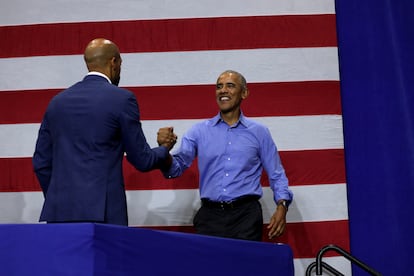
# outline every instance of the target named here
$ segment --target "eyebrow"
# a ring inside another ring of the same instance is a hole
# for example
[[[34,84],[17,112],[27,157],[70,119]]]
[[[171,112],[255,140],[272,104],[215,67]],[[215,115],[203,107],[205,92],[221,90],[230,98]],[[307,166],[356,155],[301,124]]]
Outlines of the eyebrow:
[[[228,82],[222,83],[224,82],[219,82],[215,84],[217,85],[215,86],[220,85],[224,85],[222,84],[231,85],[237,85],[237,83],[235,82]]]

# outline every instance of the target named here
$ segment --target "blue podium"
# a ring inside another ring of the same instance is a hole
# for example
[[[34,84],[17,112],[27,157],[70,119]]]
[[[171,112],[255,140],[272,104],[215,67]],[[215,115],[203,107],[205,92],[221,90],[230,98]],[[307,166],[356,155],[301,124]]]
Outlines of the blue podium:
[[[8,224],[0,225],[0,274],[11,276],[33,275],[52,276],[72,275],[81,276],[101,276],[148,275],[152,276],[163,275],[196,275],[200,276],[239,275],[257,276],[262,275],[294,275],[293,256],[290,247],[286,245],[246,241],[197,235],[193,234],[100,224],[88,223],[60,224]]]

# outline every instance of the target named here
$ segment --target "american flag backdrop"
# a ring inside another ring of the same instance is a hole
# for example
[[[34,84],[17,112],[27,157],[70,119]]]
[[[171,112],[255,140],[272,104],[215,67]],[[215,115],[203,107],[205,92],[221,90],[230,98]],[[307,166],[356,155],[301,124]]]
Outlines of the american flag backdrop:
[[[123,60],[120,86],[135,92],[140,108],[143,128],[150,145],[156,146],[156,132],[162,126],[173,126],[179,138],[196,122],[216,115],[218,111],[214,97],[216,77],[224,70],[231,69],[241,72],[247,78],[250,95],[241,106],[246,116],[256,119],[268,126],[277,145],[294,195],[294,201],[289,210],[287,232],[280,239],[264,242],[280,242],[290,244],[294,253],[295,275],[303,275],[321,247],[333,243],[349,251],[348,209],[345,173],[335,8],[334,0],[258,0],[254,1],[182,0],[127,0],[113,1],[105,0],[73,1],[53,0],[30,1],[16,0],[1,2],[0,17],[0,167],[0,223],[38,223],[43,197],[33,171],[31,161],[38,129],[45,109],[52,96],[81,79],[87,72],[83,59],[83,50],[89,41],[97,37],[104,37],[113,41],[119,46]],[[199,205],[197,168],[195,163],[181,178],[165,180],[159,171],[140,174],[124,161],[124,171],[127,193],[130,226],[176,231],[192,232],[192,218]],[[276,207],[265,175],[263,179],[264,195],[262,199],[265,227]],[[326,261],[347,275],[351,275],[351,265],[344,258],[331,254]]]

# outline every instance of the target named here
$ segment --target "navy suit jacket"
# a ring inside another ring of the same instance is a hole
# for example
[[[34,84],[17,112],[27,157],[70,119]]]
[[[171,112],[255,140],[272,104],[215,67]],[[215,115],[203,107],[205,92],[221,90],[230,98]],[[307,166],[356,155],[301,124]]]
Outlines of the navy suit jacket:
[[[84,79],[55,96],[49,104],[40,127],[33,157],[34,170],[39,181],[45,197],[44,205],[41,212],[40,221],[57,222],[95,222],[128,225],[127,206],[122,170],[122,163],[125,153],[128,161],[139,171],[148,171],[160,167],[168,155],[168,149],[162,146],[151,149],[146,140],[141,125],[138,105],[134,93],[111,84],[103,77],[96,75],[87,75]]]

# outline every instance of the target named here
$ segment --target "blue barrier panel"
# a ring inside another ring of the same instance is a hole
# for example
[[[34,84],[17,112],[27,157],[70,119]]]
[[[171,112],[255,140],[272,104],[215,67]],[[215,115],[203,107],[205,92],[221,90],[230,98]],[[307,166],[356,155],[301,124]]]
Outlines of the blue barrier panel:
[[[10,224],[0,225],[0,260],[2,275],[75,275],[79,276],[100,275],[206,275],[249,275],[253,276],[262,275],[294,275],[293,256],[291,249],[288,245],[265,243],[204,236],[192,234],[109,225],[88,223],[71,223],[69,224]]]

